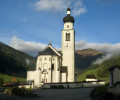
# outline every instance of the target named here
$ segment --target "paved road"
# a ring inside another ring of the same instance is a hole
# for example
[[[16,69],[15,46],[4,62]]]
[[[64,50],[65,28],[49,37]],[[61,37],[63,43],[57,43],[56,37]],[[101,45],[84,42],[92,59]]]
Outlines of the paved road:
[[[0,94],[0,100],[90,100],[90,99],[89,95],[92,89],[93,88],[82,88],[78,89],[47,89],[35,90],[35,93],[41,97],[39,98],[22,98],[17,96],[13,96],[5,95],[1,93]]]

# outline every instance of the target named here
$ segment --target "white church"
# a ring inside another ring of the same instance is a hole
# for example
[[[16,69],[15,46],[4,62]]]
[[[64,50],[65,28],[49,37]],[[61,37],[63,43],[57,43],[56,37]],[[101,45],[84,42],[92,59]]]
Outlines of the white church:
[[[75,37],[74,22],[74,18],[70,15],[71,11],[71,10],[68,6],[67,11],[67,16],[63,17],[64,27],[62,31],[62,48],[61,52],[58,51],[53,47],[51,43],[41,52],[40,51],[37,57],[36,70],[34,71],[27,71],[27,81],[32,81],[35,88],[36,87],[40,87],[45,83],[60,83],[71,82],[75,82]]]

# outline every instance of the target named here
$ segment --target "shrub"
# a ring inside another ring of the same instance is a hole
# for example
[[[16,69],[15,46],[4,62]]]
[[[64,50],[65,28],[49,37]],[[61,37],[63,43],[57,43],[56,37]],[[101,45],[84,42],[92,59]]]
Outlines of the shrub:
[[[20,88],[18,87],[6,87],[3,93],[16,95],[21,96],[27,96],[34,97],[38,95],[34,94],[31,88],[30,89],[26,89],[25,87]]]
[[[113,100],[114,96],[112,95],[114,94],[108,93],[108,86],[107,85],[103,86],[95,87],[92,91],[90,95],[91,99],[94,100]]]
[[[108,90],[108,86],[106,85],[102,86],[96,87],[93,89],[98,92],[103,94],[107,92]]]

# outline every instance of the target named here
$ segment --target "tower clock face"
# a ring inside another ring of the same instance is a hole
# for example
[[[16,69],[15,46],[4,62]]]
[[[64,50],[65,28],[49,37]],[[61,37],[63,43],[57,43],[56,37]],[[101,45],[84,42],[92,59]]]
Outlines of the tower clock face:
[[[65,47],[66,49],[70,49],[71,48],[71,44],[69,43],[65,43]]]

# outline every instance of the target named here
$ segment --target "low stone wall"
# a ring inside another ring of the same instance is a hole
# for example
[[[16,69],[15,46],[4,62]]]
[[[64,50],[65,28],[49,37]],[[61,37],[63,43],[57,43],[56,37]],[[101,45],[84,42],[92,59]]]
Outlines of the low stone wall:
[[[82,83],[45,83],[47,84],[43,84],[42,87],[43,88],[51,88],[55,86],[57,87],[62,86],[65,88],[77,88],[82,87]]]
[[[96,81],[92,82],[88,81],[90,82],[73,82],[59,83],[46,83],[41,86],[41,88],[54,88],[52,87],[58,88],[56,87],[60,88],[58,87],[71,88],[75,88],[88,87],[94,87],[101,86],[105,85],[105,81]]]
[[[105,85],[105,81],[98,81],[94,82],[85,82],[83,83],[83,87],[94,87],[101,86]]]

